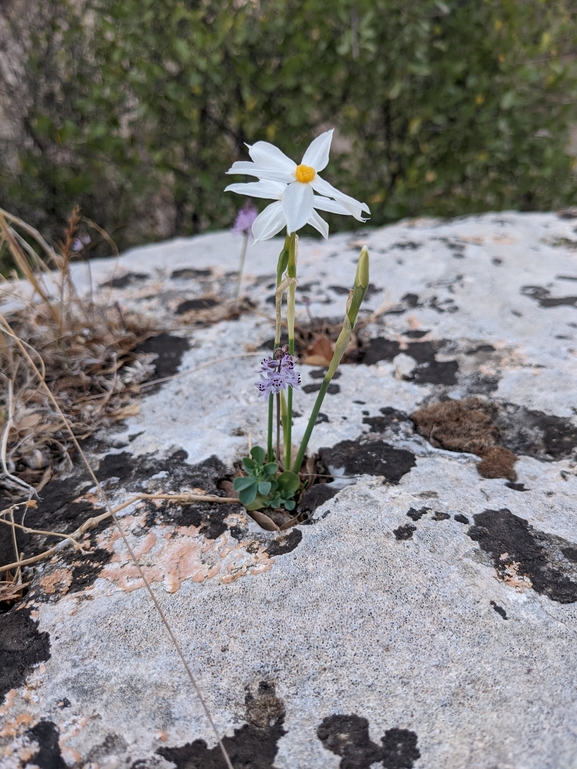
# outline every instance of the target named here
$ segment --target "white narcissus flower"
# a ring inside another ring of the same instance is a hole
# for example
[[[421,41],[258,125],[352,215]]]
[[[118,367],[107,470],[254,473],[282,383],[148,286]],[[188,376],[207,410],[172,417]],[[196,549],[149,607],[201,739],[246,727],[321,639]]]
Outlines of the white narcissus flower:
[[[259,177],[259,182],[231,184],[225,190],[253,197],[276,200],[257,217],[252,228],[255,241],[268,239],[280,232],[285,225],[289,234],[294,233],[308,223],[314,227],[326,238],[328,234],[328,224],[318,215],[317,210],[351,216],[360,221],[365,221],[361,214],[371,214],[368,206],[341,192],[320,177],[319,172],[327,166],[333,130],[321,134],[311,143],[303,157],[302,162],[298,165],[272,144],[261,141],[247,147],[252,161],[236,161],[229,170],[227,174],[243,174]]]

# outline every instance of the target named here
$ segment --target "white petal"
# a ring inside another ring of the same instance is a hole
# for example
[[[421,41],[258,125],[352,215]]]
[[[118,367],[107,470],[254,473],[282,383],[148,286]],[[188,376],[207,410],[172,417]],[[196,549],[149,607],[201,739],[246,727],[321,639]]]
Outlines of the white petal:
[[[279,200],[286,188],[286,184],[268,180],[260,180],[262,181],[247,183],[237,183],[229,185],[225,188],[225,192],[230,191],[242,195],[259,198]]]
[[[247,145],[250,157],[257,165],[277,171],[283,171],[287,173],[293,174],[297,164],[289,158],[279,149],[268,142],[260,141],[252,145]]]
[[[313,211],[313,206],[314,194],[312,188],[309,184],[300,183],[295,181],[287,187],[283,195],[282,202],[283,210],[287,225],[287,233],[291,234],[302,228],[308,221]]]
[[[322,171],[328,164],[329,160],[329,153],[334,129],[320,135],[310,144],[303,157],[302,164],[312,167],[318,172]]]
[[[254,163],[249,161],[236,161],[226,173],[229,174],[240,174],[254,176],[268,180],[272,180],[280,182],[289,183],[294,180],[294,173],[288,173],[284,171],[276,171],[266,167],[258,166]]]
[[[320,216],[316,211],[313,211],[307,223],[311,225],[320,232],[325,239],[328,238],[329,231],[329,227],[327,223]]]
[[[256,242],[268,239],[273,237],[285,226],[286,222],[283,211],[282,203],[279,201],[271,204],[264,209],[255,220],[252,226],[252,232]]]
[[[362,203],[338,190],[329,183],[321,178],[317,174],[311,184],[315,191],[322,195],[334,198],[337,202],[341,204],[357,219],[361,221],[365,221],[361,216],[361,211],[370,215],[370,210],[366,204]]]
[[[325,197],[315,195],[313,205],[315,209],[342,215],[350,215],[350,212],[343,205]]]

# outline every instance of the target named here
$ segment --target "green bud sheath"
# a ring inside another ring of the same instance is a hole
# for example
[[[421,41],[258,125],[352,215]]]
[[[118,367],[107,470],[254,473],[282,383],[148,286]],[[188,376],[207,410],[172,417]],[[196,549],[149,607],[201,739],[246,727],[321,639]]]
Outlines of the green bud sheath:
[[[369,284],[369,253],[367,248],[363,247],[359,257],[353,287],[348,297],[345,316],[342,329],[337,340],[329,368],[324,378],[300,446],[293,468],[293,473],[298,473],[315,423],[330,382],[340,363],[349,343],[357,318],[360,307],[365,297]]]

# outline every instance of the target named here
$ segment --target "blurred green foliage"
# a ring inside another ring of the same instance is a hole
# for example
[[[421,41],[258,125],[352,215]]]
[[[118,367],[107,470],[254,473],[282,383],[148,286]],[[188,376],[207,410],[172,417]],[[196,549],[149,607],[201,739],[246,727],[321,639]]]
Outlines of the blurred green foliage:
[[[450,216],[493,209],[547,210],[573,202],[577,184],[567,149],[569,125],[577,121],[575,101],[577,24],[571,0],[318,0],[43,0],[41,22],[22,36],[25,52],[21,73],[19,169],[0,168],[1,204],[54,234],[74,204],[114,235],[121,244],[230,226],[242,199],[222,191],[228,180],[223,174],[233,160],[246,157],[245,141],[271,140],[297,160],[318,130],[336,126],[342,141],[324,175],[336,186],[372,206],[371,226],[416,214]],[[333,227],[359,226],[350,220],[334,218]],[[168,220],[160,229],[155,216],[160,209]]]

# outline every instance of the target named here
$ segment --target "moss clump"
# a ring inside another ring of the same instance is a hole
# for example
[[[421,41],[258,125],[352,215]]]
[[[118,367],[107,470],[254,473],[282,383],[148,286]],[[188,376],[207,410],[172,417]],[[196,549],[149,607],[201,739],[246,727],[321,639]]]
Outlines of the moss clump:
[[[514,465],[516,457],[513,452],[499,444],[500,438],[499,430],[493,420],[495,411],[493,407],[477,398],[437,402],[423,407],[413,413],[412,417],[419,433],[434,446],[452,451],[468,452],[480,456],[482,460],[478,467],[479,473],[485,478],[505,478],[511,481],[517,480]]]

